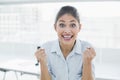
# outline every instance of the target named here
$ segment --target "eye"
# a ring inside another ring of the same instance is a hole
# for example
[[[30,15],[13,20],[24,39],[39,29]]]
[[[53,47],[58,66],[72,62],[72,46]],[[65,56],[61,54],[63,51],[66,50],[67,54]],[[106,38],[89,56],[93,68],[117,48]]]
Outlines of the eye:
[[[72,23],[70,26],[73,28],[77,27],[76,26],[76,24]]]
[[[65,24],[61,23],[58,25],[62,28],[65,27]]]

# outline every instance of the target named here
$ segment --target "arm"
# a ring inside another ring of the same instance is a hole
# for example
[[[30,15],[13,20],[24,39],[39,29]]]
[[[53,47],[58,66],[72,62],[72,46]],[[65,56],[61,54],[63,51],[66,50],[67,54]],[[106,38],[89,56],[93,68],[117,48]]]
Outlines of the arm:
[[[87,63],[83,64],[83,71],[82,76],[82,80],[94,80],[94,78],[92,72],[92,64],[90,63]]]
[[[51,80],[51,76],[50,75],[46,64],[45,63],[41,63],[41,79],[39,80]]]
[[[40,80],[51,80],[51,78],[50,74],[48,70],[46,58],[45,50],[43,49],[39,49],[35,54],[35,55],[37,59],[40,63],[41,67],[40,65],[41,71],[41,76]]]
[[[93,48],[87,48],[83,54],[83,68],[82,73],[83,71],[82,76],[82,80],[94,80],[94,77],[92,71],[92,60],[95,56],[96,54]]]

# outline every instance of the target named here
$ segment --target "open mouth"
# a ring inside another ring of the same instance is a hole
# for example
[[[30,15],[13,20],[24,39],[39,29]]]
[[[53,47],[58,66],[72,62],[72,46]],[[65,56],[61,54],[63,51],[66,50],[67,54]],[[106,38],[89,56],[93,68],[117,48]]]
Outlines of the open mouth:
[[[74,35],[62,35],[63,39],[69,41],[67,40],[71,40],[73,36]]]

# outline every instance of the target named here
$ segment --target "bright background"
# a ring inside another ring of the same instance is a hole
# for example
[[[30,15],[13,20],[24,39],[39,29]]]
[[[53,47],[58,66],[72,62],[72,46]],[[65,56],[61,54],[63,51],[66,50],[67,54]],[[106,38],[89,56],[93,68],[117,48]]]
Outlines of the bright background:
[[[18,59],[21,60],[31,60],[35,62],[36,62],[34,54],[35,50],[36,52],[36,47],[42,44],[47,41],[57,39],[57,36],[55,31],[54,30],[54,21],[57,13],[61,6],[66,5],[70,5],[75,6],[78,10],[80,14],[81,23],[82,25],[82,29],[78,37],[82,40],[88,41],[89,42],[95,47],[97,54],[95,61],[95,64],[97,67],[96,73],[102,76],[97,78],[110,79],[120,79],[120,50],[120,3],[119,1],[109,2],[105,1],[103,2],[73,2],[45,3],[32,3],[12,4],[8,4],[0,5],[0,62],[1,64]],[[26,79],[27,80],[37,80],[36,76],[27,75],[23,75],[22,78],[20,75],[20,80]],[[9,78],[12,74],[15,78],[15,76],[13,72],[9,72],[8,71],[6,80],[9,80]],[[0,80],[2,80],[3,76],[3,72],[0,72]],[[111,68],[107,70],[110,70],[109,75],[105,76],[108,72],[104,70],[108,69],[106,68]],[[112,71],[115,73],[110,73]],[[14,63],[17,64],[18,62]]]

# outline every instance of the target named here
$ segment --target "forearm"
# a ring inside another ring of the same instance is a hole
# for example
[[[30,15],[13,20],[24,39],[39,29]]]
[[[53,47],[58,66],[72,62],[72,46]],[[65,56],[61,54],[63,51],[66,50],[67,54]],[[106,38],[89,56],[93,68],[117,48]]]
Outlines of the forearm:
[[[82,80],[94,80],[94,78],[92,72],[92,66],[91,62],[86,62],[88,63],[83,63],[83,69],[82,76]]]
[[[51,80],[51,77],[46,64],[42,63],[41,64],[41,76],[40,80]]]

